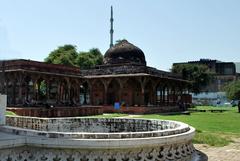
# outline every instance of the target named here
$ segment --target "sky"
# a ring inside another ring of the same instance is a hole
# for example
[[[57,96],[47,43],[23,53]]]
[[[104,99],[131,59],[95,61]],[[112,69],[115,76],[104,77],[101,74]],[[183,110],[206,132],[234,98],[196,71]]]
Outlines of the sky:
[[[114,11],[114,41],[121,39],[126,39],[131,43],[142,49],[145,54],[147,65],[163,70],[170,70],[172,63],[198,60],[202,58],[236,62],[240,61],[240,0],[86,0],[0,0],[0,59],[14,59],[19,58],[43,61],[51,51],[65,44],[72,44],[77,46],[78,51],[87,51],[94,47],[99,48],[103,55],[109,47],[110,13],[110,7],[112,4]]]

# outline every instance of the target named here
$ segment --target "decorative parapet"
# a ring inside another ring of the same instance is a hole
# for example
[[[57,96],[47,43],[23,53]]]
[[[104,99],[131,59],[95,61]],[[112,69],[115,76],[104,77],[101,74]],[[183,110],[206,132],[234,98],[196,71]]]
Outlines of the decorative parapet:
[[[183,123],[174,121],[160,120],[130,119],[95,118],[53,118],[49,119],[28,117],[13,117],[7,116],[7,125],[12,125],[1,127],[0,130],[2,131],[20,136],[26,138],[17,144],[8,145],[8,148],[2,149],[0,148],[0,158],[4,160],[15,160],[22,161],[26,160],[41,161],[110,161],[128,161],[173,160],[189,161],[195,159],[197,155],[195,149],[192,144],[192,137],[193,139],[195,129]]]

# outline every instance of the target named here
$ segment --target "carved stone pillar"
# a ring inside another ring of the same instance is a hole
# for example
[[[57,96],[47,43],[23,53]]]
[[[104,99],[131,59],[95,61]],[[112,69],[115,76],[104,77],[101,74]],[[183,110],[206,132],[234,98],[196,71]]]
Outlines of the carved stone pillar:
[[[170,90],[169,92],[169,87],[167,87],[167,99],[166,102],[168,106],[169,104],[169,96]]]
[[[140,100],[141,106],[143,106],[145,105],[145,91],[144,87],[141,87],[141,97],[140,95],[141,99],[141,102]]]
[[[17,103],[22,104],[24,103],[24,102],[22,94],[23,88],[23,79],[22,75],[20,75],[18,81],[19,89],[18,93],[19,97],[19,102]]]
[[[92,106],[94,101],[93,94],[93,89],[92,84],[89,83],[89,93],[90,99],[90,103]]]
[[[50,86],[50,80],[48,79],[45,80],[46,86],[46,102],[50,101],[49,100]]]

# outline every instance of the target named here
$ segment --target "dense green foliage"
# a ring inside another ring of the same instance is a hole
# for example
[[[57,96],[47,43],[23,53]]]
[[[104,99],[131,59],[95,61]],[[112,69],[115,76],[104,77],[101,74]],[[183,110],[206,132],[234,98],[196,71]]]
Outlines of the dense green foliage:
[[[233,99],[239,100],[240,98],[240,80],[236,81],[234,81],[228,84],[224,87],[224,89],[226,92],[227,98],[231,100],[235,100]]]
[[[80,69],[85,69],[94,67],[96,65],[101,65],[103,62],[103,57],[99,49],[95,48],[90,49],[88,52],[79,52],[78,54],[76,46],[70,45],[65,45],[59,47],[50,53],[48,57],[44,59],[45,62],[55,64],[61,64],[71,66],[76,66],[82,68]]]
[[[199,93],[203,87],[205,87],[210,83],[213,78],[214,73],[211,72],[209,68],[205,65],[195,64],[175,64],[172,68],[172,72],[175,73],[182,75],[183,78],[188,80],[192,82],[190,89],[191,89],[193,93]]]
[[[87,52],[80,52],[76,60],[76,65],[78,65],[82,69],[86,69],[94,67],[96,65],[101,65],[103,62],[103,57],[101,53],[98,48],[95,48],[91,49]]]
[[[48,57],[47,58],[46,57],[44,61],[48,63],[56,64],[60,64],[73,66],[75,65],[75,61],[78,55],[76,48],[76,46],[70,45],[66,45],[58,47],[58,49],[56,49],[50,53]]]

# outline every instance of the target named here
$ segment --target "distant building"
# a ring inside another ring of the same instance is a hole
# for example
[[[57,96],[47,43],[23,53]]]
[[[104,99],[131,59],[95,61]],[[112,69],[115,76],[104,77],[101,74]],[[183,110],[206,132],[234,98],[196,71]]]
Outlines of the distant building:
[[[234,63],[236,67],[236,72],[239,77],[240,73],[240,62],[236,62]]]
[[[207,65],[210,70],[216,74],[214,79],[212,81],[207,87],[201,89],[201,94],[195,95],[193,95],[193,99],[200,99],[205,101],[203,102],[211,102],[211,104],[215,104],[219,102],[226,102],[227,100],[223,88],[226,84],[239,78],[240,68],[240,63],[226,62],[219,61],[217,60],[205,59],[201,59],[198,61],[191,61],[178,63],[174,63],[173,66],[179,64],[202,64]]]

